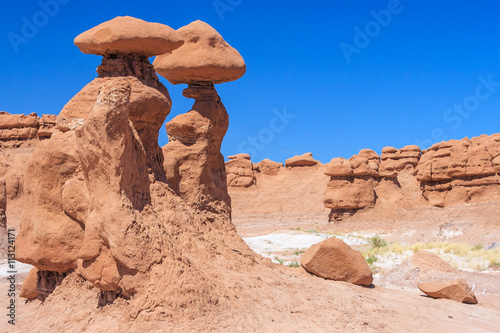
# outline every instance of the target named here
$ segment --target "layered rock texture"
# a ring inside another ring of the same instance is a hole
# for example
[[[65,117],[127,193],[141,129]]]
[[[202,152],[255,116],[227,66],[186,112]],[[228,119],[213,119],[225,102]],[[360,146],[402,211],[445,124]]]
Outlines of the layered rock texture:
[[[371,149],[364,149],[348,159],[337,157],[324,165],[313,159],[311,152],[286,159],[285,165],[266,159],[252,165],[255,181],[250,181],[250,162],[244,162],[248,165],[246,170],[226,169],[230,183],[230,193],[233,198],[233,217],[237,220],[245,221],[264,214],[273,215],[272,219],[304,219],[321,222],[318,213],[324,211],[316,206],[321,202],[328,211],[328,221],[340,221],[362,211],[367,212],[374,210],[395,213],[428,206],[443,207],[464,204],[478,204],[490,202],[500,202],[500,134],[495,134],[438,143],[423,152],[418,146],[410,145],[402,148],[386,147],[382,149],[381,156]],[[237,185],[239,177],[248,177],[241,180],[241,185]],[[304,217],[298,217],[299,209]],[[324,188],[319,193],[317,188]],[[233,186],[242,187],[237,190]]]
[[[500,201],[500,133],[490,136],[485,135],[470,139],[454,140],[433,145],[423,155],[417,167],[417,180],[421,182],[421,187],[424,197],[431,205],[441,207],[449,205],[465,203],[475,203],[487,201]]]
[[[51,136],[55,129],[56,120],[56,116],[52,115],[43,115],[40,119],[35,112],[28,115],[20,114],[12,114],[2,111],[0,114],[0,147],[7,147],[9,143],[11,146],[17,141],[24,141],[39,138],[47,138]]]
[[[229,161],[225,163],[226,170],[227,176],[227,180],[228,186],[235,187],[249,187],[255,183],[254,166],[250,159],[250,155],[246,154],[236,154],[238,155],[229,156]]]

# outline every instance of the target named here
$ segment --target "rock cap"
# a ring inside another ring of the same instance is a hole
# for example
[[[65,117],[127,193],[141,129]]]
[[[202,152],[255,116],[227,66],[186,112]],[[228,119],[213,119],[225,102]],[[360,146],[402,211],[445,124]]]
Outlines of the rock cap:
[[[130,16],[124,16],[122,17],[117,17],[109,21],[104,22],[89,30],[84,32],[75,38],[74,43],[84,53],[104,56],[108,54],[128,54],[135,53],[149,57],[170,52],[180,47],[184,42],[178,32],[164,24],[147,22]]]
[[[190,84],[198,82],[211,82],[215,84],[237,80],[246,72],[246,66],[244,60],[237,50],[230,46],[214,28],[204,22],[197,20],[177,30],[180,35],[185,41],[184,45],[170,53],[167,53],[159,56],[154,60],[153,64],[157,73],[166,78],[170,83],[175,84],[185,83]]]

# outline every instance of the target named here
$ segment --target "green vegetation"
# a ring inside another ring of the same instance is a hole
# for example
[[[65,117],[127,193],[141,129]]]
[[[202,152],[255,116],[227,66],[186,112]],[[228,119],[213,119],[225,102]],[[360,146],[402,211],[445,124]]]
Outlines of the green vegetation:
[[[384,239],[377,235],[376,235],[369,239],[369,244],[370,244],[372,248],[379,248],[384,247],[388,245],[386,241]]]
[[[366,260],[367,262],[370,266],[378,260],[378,258],[374,255],[372,255],[366,258]]]

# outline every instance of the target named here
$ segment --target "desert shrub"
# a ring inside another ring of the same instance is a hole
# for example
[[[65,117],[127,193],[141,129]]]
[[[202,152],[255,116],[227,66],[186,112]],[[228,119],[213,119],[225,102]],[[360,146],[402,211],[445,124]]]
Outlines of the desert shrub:
[[[386,241],[384,239],[377,235],[376,235],[369,239],[369,244],[370,244],[372,248],[379,248],[384,247],[388,245]]]
[[[288,263],[288,266],[293,267],[299,267],[301,266],[299,262],[295,261],[295,262]]]
[[[378,261],[378,258],[374,255],[372,255],[368,257],[367,256],[366,260],[369,265],[371,265],[377,261]]]

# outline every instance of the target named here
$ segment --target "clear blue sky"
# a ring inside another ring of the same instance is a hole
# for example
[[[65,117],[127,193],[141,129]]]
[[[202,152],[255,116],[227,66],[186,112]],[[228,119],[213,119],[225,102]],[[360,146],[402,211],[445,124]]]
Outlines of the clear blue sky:
[[[0,43],[3,68],[0,72],[0,109],[12,113],[58,114],[67,101],[96,76],[95,69],[100,63],[100,57],[81,53],[72,41],[79,33],[116,16],[129,15],[149,21],[164,23],[176,29],[198,19],[211,24],[246,59],[247,74],[238,81],[217,85],[218,91],[230,115],[230,125],[221,151],[225,156],[244,151],[252,153],[255,162],[268,158],[282,162],[293,155],[310,152],[324,163],[337,156],[349,157],[365,147],[379,151],[385,146],[399,147],[416,143],[424,147],[433,142],[499,132],[500,87],[500,3],[494,0],[469,2],[419,0],[363,1],[348,0],[328,1],[210,0],[137,2],[129,1],[59,0],[59,8],[49,7],[44,10],[52,15],[43,14],[43,6],[36,1],[7,2],[2,5]],[[190,109],[193,101],[181,96],[183,85],[174,86],[161,79],[169,90],[173,101],[172,111],[167,120]],[[22,30],[26,24],[38,23],[37,31]],[[160,145],[168,141],[162,128]],[[283,120],[275,115],[278,111],[282,118],[285,111],[289,116]],[[24,39],[13,42],[14,35]]]

